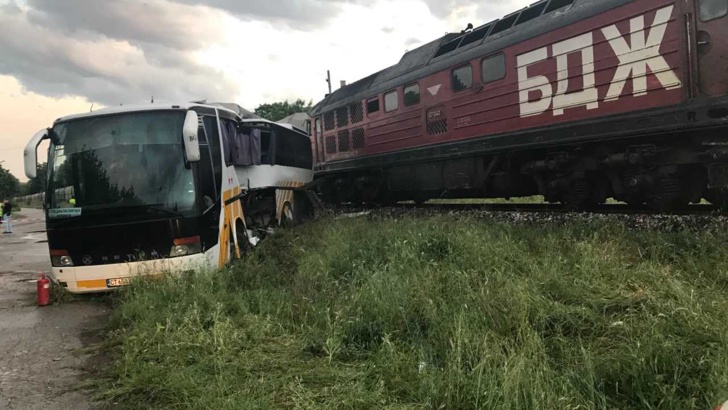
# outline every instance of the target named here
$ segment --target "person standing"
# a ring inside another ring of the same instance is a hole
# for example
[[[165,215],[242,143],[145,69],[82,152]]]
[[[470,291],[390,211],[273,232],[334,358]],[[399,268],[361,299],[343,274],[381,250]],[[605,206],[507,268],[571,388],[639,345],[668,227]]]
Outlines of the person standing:
[[[12,213],[12,206],[10,202],[6,199],[3,204],[2,213],[2,218],[5,222],[5,229],[4,234],[12,234],[12,223],[11,219]]]

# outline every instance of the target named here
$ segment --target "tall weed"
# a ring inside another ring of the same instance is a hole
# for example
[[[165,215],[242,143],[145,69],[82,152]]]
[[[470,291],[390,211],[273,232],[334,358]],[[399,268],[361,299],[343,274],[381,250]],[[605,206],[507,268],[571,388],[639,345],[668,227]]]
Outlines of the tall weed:
[[[728,280],[727,234],[635,232],[620,224],[505,224],[456,215],[419,218],[365,218],[341,221],[325,220],[280,232],[266,241],[250,258],[221,271],[169,277],[160,281],[135,283],[123,292],[111,326],[116,343],[116,363],[101,389],[103,398],[131,408],[283,408],[634,409],[712,408],[728,395],[728,304],[725,297]]]

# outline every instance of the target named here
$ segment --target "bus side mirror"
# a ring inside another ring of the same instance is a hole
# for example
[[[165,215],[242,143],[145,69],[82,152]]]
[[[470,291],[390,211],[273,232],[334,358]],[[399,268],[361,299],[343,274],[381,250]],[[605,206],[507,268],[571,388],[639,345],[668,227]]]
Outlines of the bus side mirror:
[[[183,138],[186,156],[188,162],[192,163],[200,161],[201,156],[200,151],[198,136],[199,121],[197,113],[195,111],[189,110],[187,112],[183,127]]]
[[[30,179],[35,179],[37,176],[37,149],[42,141],[48,138],[48,129],[43,129],[36,133],[27,144],[24,150],[24,168],[26,176]]]

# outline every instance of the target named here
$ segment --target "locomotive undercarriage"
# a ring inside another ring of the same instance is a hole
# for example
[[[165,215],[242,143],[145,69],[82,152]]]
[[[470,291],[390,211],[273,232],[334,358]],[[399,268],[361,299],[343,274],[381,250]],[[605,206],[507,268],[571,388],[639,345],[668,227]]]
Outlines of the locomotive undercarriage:
[[[644,207],[666,212],[679,210],[692,203],[699,203],[704,199],[723,208],[728,208],[728,136],[725,129],[702,131],[699,135],[681,134],[580,145],[550,149],[506,152],[478,157],[393,167],[363,173],[329,176],[321,185],[321,195],[328,202],[378,203],[383,204],[413,199],[417,203],[436,198],[504,198],[540,195],[548,202],[565,204],[571,208],[585,210],[605,202],[610,198],[638,207]]]

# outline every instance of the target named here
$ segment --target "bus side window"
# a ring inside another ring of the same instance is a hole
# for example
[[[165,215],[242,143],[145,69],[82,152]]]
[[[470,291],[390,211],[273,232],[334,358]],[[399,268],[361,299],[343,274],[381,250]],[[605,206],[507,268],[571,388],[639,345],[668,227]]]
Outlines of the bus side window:
[[[223,166],[220,139],[216,117],[206,116],[203,118],[203,122],[205,131],[212,156],[212,164],[214,175],[215,185],[218,191],[220,190],[222,179],[222,170]]]
[[[202,211],[207,210],[214,202],[217,198],[217,189],[215,179],[215,173],[213,167],[213,161],[209,143],[207,143],[211,136],[207,135],[207,126],[199,127],[198,136],[200,143],[200,160],[197,165],[198,173],[199,198],[203,201],[199,205]]]
[[[293,146],[295,146],[295,162],[294,166],[298,168],[308,169],[312,169],[313,165],[312,147],[310,138],[297,134],[291,134],[293,141]]]
[[[291,167],[295,166],[295,148],[291,140],[289,132],[284,129],[279,129],[274,132],[275,138],[275,148],[276,152],[275,157],[275,164],[282,166]]]
[[[272,156],[272,149],[271,143],[272,139],[272,135],[270,131],[262,128],[261,133],[261,164],[266,165],[273,165]]]
[[[222,131],[221,142],[222,140],[222,151],[223,157],[225,161],[225,165],[228,166],[232,165],[232,147],[231,145],[233,142],[237,132],[237,124],[233,121],[225,119],[220,119],[220,127]]]

